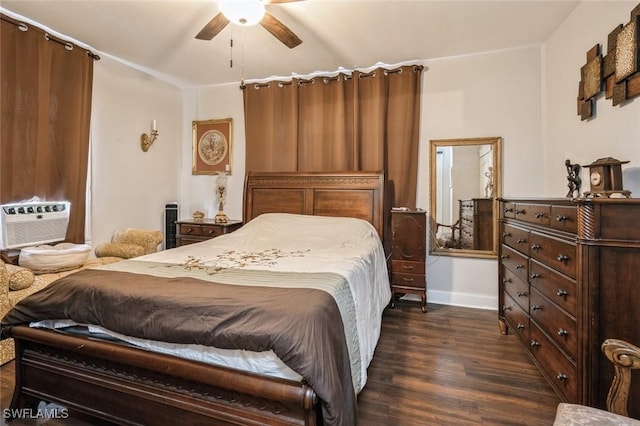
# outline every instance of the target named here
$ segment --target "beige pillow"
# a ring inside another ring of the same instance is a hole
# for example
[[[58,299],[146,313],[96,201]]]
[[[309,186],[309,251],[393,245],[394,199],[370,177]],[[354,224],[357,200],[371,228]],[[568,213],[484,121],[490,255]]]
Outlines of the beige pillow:
[[[9,287],[9,276],[5,264],[1,259],[0,262],[0,294],[7,294]]]
[[[7,272],[9,277],[9,288],[14,291],[21,290],[25,289],[29,287],[33,284],[35,278],[33,272],[29,269],[14,265],[6,265]]]
[[[118,257],[127,259],[143,255],[145,254],[145,250],[142,246],[134,244],[118,243],[104,243],[95,248],[95,253],[96,257]]]

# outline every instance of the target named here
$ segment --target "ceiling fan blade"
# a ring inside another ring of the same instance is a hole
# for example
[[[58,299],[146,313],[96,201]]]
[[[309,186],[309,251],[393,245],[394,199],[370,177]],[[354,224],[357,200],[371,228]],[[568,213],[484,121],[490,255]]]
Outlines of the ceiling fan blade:
[[[302,40],[292,31],[280,21],[267,11],[260,23],[261,25],[274,36],[284,44],[290,48],[293,48],[302,43]]]
[[[202,40],[210,40],[214,37],[228,25],[230,21],[221,13],[218,13],[212,20],[203,27],[201,31],[197,34],[195,38]]]

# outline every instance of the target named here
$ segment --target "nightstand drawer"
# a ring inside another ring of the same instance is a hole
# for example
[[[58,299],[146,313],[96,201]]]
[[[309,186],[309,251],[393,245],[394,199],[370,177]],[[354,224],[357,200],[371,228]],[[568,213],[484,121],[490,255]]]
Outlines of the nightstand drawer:
[[[397,273],[392,273],[392,285],[397,286],[406,287],[410,287],[424,289],[426,285],[426,280],[424,275],[415,274]]]
[[[404,261],[398,260],[392,260],[391,262],[392,268],[392,272],[395,273],[421,274],[425,274],[425,263],[423,262]]]
[[[201,232],[201,226],[199,225],[194,225],[190,224],[186,225],[182,224],[179,227],[179,234],[186,236],[191,235],[198,236],[202,235]]]
[[[213,238],[224,234],[224,228],[217,226],[206,225],[202,225],[201,230],[201,235],[205,237]]]

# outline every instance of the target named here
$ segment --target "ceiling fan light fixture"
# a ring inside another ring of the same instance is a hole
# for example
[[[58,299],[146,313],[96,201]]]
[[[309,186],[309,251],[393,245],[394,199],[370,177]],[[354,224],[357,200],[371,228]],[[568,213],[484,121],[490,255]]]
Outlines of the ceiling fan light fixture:
[[[265,14],[265,7],[262,0],[223,0],[219,2],[220,11],[229,21],[239,25],[246,26],[254,25],[260,22]]]

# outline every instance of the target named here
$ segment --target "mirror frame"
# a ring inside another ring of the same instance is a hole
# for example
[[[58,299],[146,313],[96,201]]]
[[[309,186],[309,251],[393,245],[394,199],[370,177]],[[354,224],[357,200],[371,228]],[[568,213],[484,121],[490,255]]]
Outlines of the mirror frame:
[[[430,229],[429,254],[437,256],[449,256],[483,258],[497,258],[498,238],[498,200],[501,196],[502,188],[502,137],[483,137],[481,138],[446,139],[430,140],[430,181],[429,185],[430,191],[430,200],[429,213]],[[478,250],[447,248],[441,248],[436,246],[435,241],[436,219],[437,177],[436,157],[438,148],[445,146],[472,146],[475,145],[493,145],[493,185],[494,185],[492,198],[493,224],[493,246],[492,250]]]

